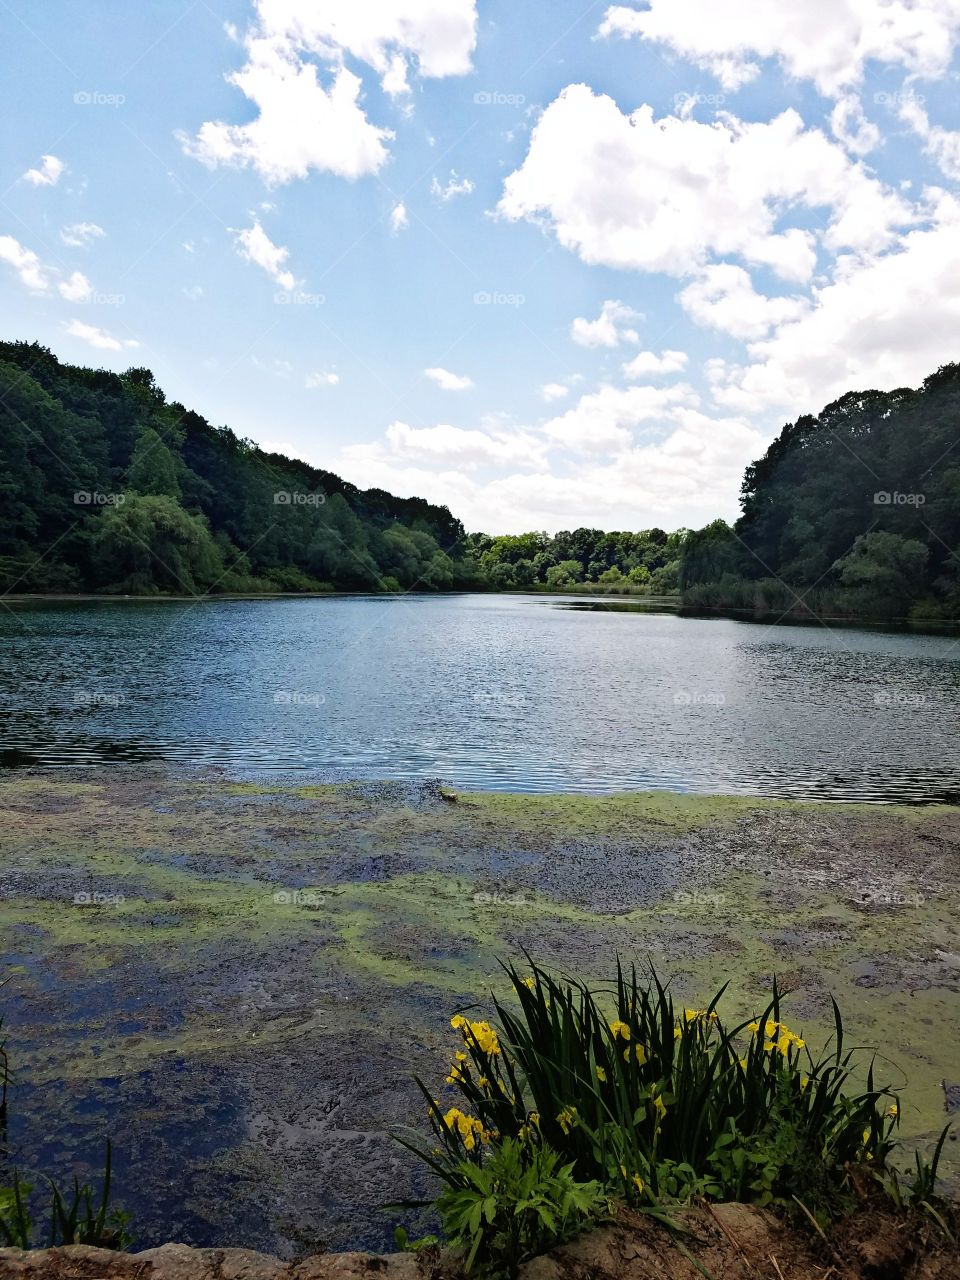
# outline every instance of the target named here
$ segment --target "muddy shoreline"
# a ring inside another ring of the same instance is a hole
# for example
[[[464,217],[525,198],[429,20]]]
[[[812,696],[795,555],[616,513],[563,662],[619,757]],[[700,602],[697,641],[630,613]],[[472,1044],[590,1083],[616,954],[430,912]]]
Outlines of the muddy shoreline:
[[[684,996],[701,1000],[729,978],[724,1008],[748,1016],[762,1003],[772,972],[789,988],[790,1019],[815,1043],[829,1033],[831,991],[847,1015],[850,1043],[879,1047],[878,1073],[908,1088],[902,1128],[908,1142],[927,1142],[946,1120],[947,1086],[960,1084],[960,808],[823,804],[657,793],[610,796],[449,794],[437,784],[304,784],[304,780],[237,779],[222,772],[127,766],[83,771],[18,771],[0,775],[0,939],[10,979],[3,993],[6,1037],[17,1070],[7,1142],[26,1173],[96,1172],[106,1134],[114,1138],[117,1196],[134,1214],[138,1249],[175,1239],[203,1247],[242,1246],[289,1258],[321,1247],[387,1249],[399,1214],[384,1203],[425,1194],[429,1186],[388,1132],[420,1123],[421,1105],[410,1075],[440,1082],[450,1050],[450,1013],[503,987],[496,959],[528,949],[541,963],[596,977],[608,973],[615,954],[654,962]],[[949,1142],[944,1163],[949,1183],[957,1186],[959,1144]]]

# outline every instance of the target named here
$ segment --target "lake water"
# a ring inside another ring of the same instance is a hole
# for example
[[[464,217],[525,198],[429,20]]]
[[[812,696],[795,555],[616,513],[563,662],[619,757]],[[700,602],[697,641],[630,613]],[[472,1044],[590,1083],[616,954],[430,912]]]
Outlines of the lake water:
[[[0,763],[9,766],[80,766],[159,760],[258,773],[308,771],[326,778],[442,778],[463,789],[602,792],[652,788],[819,799],[923,802],[960,800],[960,639],[855,629],[780,627],[732,620],[573,607],[569,597],[464,595],[273,600],[46,602],[8,602],[0,613]]]

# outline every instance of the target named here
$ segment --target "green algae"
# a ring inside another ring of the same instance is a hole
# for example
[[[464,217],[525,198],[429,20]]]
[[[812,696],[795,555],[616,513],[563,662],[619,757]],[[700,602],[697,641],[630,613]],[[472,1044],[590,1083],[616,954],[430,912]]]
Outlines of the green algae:
[[[955,1079],[960,1054],[960,932],[960,812],[946,807],[902,809],[654,793],[607,797],[462,794],[453,801],[361,786],[308,786],[118,772],[95,780],[8,775],[0,779],[0,818],[4,823],[6,894],[0,901],[0,943],[19,968],[14,981],[37,1011],[15,1050],[27,1079],[87,1081],[148,1071],[167,1061],[228,1063],[242,1083],[294,1061],[307,1082],[314,1058],[334,1077],[352,1039],[409,1046],[392,1060],[400,1080],[420,1061],[437,1062],[447,1020],[458,1004],[507,991],[498,962],[527,948],[539,963],[592,980],[608,976],[616,953],[673,979],[679,999],[702,1006],[724,981],[727,1018],[748,1018],[762,1009],[775,973],[786,989],[785,1014],[816,1045],[832,1034],[831,993],[843,1008],[852,1044],[881,1047],[891,1080],[909,1087],[902,1123],[906,1135],[928,1136],[943,1119],[942,1079]],[[861,861],[917,905],[862,904]],[[111,905],[76,905],[77,892],[124,898]],[[383,1063],[374,1056],[350,1069],[371,1082]]]

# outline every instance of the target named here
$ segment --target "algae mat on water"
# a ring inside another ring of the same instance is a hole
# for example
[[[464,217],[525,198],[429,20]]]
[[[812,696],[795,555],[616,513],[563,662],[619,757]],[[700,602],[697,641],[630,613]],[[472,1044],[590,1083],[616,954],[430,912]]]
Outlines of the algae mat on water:
[[[6,1032],[16,1074],[7,1142],[21,1168],[64,1175],[77,1160],[93,1172],[110,1133],[121,1200],[133,1211],[140,1247],[174,1237],[199,1245],[241,1244],[290,1255],[300,1248],[385,1245],[397,1216],[384,1202],[425,1194],[423,1175],[387,1132],[420,1121],[422,1106],[410,1074],[441,1081],[452,1046],[448,1018],[459,1007],[505,989],[496,960],[527,950],[544,964],[593,979],[609,976],[616,956],[654,963],[683,999],[701,1003],[729,979],[723,1006],[731,1019],[761,1008],[774,972],[788,991],[789,1018],[816,1045],[832,1030],[831,992],[845,1011],[850,1042],[879,1049],[878,1075],[908,1088],[902,1128],[908,1140],[927,1140],[945,1122],[945,1084],[960,1084],[960,810],[803,804],[653,793],[598,798],[485,794],[452,796],[436,785],[300,785],[287,781],[242,781],[212,772],[118,769],[83,773],[9,773],[0,778],[0,936],[9,980],[2,993]],[[956,1143],[947,1143],[947,1171],[956,1176]]]

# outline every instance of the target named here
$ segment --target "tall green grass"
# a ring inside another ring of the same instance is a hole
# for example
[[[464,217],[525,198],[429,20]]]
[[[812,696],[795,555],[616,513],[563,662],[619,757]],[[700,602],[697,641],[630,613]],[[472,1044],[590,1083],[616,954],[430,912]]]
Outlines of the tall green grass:
[[[899,1092],[875,1081],[873,1062],[866,1067],[865,1087],[856,1087],[857,1055],[846,1046],[840,1009],[833,1003],[835,1029],[828,1046],[815,1053],[783,1020],[777,985],[759,1016],[727,1026],[719,1013],[722,987],[703,1009],[676,1007],[672,994],[652,970],[646,979],[618,964],[614,982],[594,989],[579,981],[558,979],[533,964],[527,973],[506,965],[514,999],[494,1002],[495,1025],[460,1015],[452,1020],[460,1043],[447,1080],[454,1098],[444,1102],[420,1080],[438,1145],[431,1151],[414,1148],[448,1186],[462,1184],[464,1161],[481,1166],[506,1139],[559,1153],[578,1180],[596,1180],[629,1203],[653,1207],[697,1197],[797,1206],[823,1222],[854,1207],[853,1169],[867,1169],[883,1181],[899,1124]],[[918,1169],[923,1187],[930,1193],[936,1164]]]

